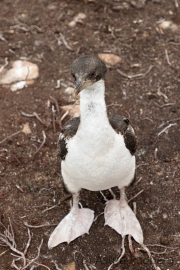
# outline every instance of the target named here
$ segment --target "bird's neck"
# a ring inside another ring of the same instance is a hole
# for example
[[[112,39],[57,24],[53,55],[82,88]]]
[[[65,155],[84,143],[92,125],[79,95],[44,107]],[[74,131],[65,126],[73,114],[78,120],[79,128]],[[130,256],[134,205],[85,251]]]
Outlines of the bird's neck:
[[[99,125],[99,122],[104,122],[102,123],[108,122],[107,115],[106,105],[105,100],[105,85],[104,80],[101,79],[86,89],[83,90],[80,94],[80,111],[81,127],[83,124],[83,126],[88,124],[92,125]]]

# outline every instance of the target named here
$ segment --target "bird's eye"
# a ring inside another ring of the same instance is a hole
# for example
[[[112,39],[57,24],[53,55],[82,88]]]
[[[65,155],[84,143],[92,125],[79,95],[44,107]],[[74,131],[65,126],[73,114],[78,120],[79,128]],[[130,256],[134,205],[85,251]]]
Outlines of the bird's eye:
[[[71,74],[75,81],[76,81],[76,78],[74,74]]]
[[[99,81],[101,79],[101,75],[100,74],[96,76],[96,81]]]
[[[95,74],[95,71],[92,71],[89,75],[90,80],[91,79],[94,78]]]

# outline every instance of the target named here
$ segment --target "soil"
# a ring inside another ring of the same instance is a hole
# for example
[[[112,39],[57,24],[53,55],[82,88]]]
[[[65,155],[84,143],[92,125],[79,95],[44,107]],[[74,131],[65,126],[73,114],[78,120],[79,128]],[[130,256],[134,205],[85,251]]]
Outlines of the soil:
[[[137,205],[137,216],[144,232],[144,243],[149,246],[157,265],[163,270],[180,270],[180,228],[179,224],[180,210],[179,181],[180,177],[179,164],[179,126],[180,114],[179,103],[180,73],[180,31],[169,29],[160,31],[156,22],[162,19],[171,21],[180,27],[179,8],[175,6],[176,1],[97,1],[64,0],[59,1],[37,0],[26,1],[18,0],[0,0],[0,66],[4,65],[5,57],[9,62],[21,59],[25,59],[38,65],[40,74],[34,84],[15,92],[0,86],[0,121],[1,129],[0,140],[7,138],[0,146],[0,210],[1,220],[0,233],[4,232],[3,223],[6,228],[11,221],[17,250],[24,252],[28,239],[27,223],[34,226],[49,225],[38,228],[30,228],[31,240],[26,256],[27,264],[23,267],[22,260],[16,261],[16,269],[92,269],[105,270],[120,255],[121,237],[109,227],[104,225],[104,218],[102,214],[105,204],[99,192],[81,191],[81,204],[94,210],[97,218],[90,229],[90,233],[78,238],[69,244],[64,243],[49,251],[47,245],[48,239],[55,226],[70,210],[70,197],[60,201],[66,194],[64,190],[60,173],[60,162],[57,157],[57,140],[61,128],[60,119],[64,113],[62,109],[58,112],[53,96],[59,106],[73,104],[71,97],[64,92],[65,88],[74,84],[70,72],[70,66],[73,60],[82,55],[103,53],[113,53],[122,57],[122,62],[108,69],[106,80],[106,99],[109,113],[117,113],[130,118],[138,138],[138,148],[136,153],[137,167],[136,181],[126,190],[128,200],[143,190],[143,192],[129,203],[131,207],[134,200]],[[127,238],[125,242],[126,252],[119,264],[113,266],[112,269],[135,270],[154,269],[147,253],[141,250],[139,245],[133,241],[134,255],[129,252]],[[12,254],[18,255],[6,246],[0,246],[0,270],[15,269],[12,263],[15,258]],[[88,16],[73,27],[68,25],[80,11]],[[28,122],[32,133],[27,135],[21,132],[11,137],[9,136],[20,130]],[[22,112],[30,114],[37,113],[43,122],[34,117],[23,116]],[[39,256],[34,262],[27,266],[38,254],[38,248],[43,240]],[[118,69],[126,75],[140,75],[129,78],[118,73]],[[46,137],[46,143],[42,145],[44,130]],[[62,83],[60,88],[56,88],[59,78]],[[62,33],[67,44],[62,41]],[[56,108],[54,116],[51,108]],[[87,268],[82,264],[85,259]],[[68,120],[68,115],[61,124]],[[119,191],[114,189],[118,197]],[[108,191],[104,193],[110,198]]]

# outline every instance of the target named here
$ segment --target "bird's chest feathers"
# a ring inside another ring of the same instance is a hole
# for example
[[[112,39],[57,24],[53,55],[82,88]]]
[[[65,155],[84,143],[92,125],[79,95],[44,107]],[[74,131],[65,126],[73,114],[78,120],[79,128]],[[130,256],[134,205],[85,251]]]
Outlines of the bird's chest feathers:
[[[68,168],[67,172],[73,172],[73,177],[77,176],[78,179],[84,181],[83,179],[96,179],[101,176],[103,180],[107,172],[108,175],[110,171],[114,171],[117,166],[118,169],[119,157],[119,151],[121,147],[120,144],[120,139],[117,144],[117,137],[112,134],[108,127],[106,128],[101,126],[101,122],[98,126],[93,125],[92,120],[87,127],[87,129],[79,129],[75,137],[69,143],[69,148],[66,160]],[[105,171],[108,170],[108,172]]]
[[[112,129],[103,108],[101,108],[101,105],[95,102],[89,102],[85,104],[85,107],[83,111],[82,120],[76,135],[74,139],[74,146],[83,154],[87,155],[87,153],[90,158],[94,158],[98,156],[103,155],[111,148],[113,147],[114,143],[115,132]]]
[[[91,158],[102,155],[106,154],[107,151],[113,147],[114,142],[114,138],[111,133],[106,132],[108,131],[106,127],[96,126],[96,128],[93,127],[92,123],[89,123],[89,128],[81,130],[77,133],[76,139],[75,141],[76,147],[82,152],[80,153],[88,154]]]

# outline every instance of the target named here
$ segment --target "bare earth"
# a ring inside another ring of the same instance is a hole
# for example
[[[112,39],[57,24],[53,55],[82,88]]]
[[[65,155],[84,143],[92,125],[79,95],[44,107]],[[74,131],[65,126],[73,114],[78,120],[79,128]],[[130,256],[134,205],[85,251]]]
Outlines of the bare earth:
[[[16,92],[0,86],[0,141],[18,131],[28,122],[32,132],[29,136],[21,132],[0,144],[0,214],[1,222],[0,229],[1,237],[8,225],[11,220],[17,250],[24,252],[28,239],[28,230],[24,223],[36,226],[50,224],[39,228],[30,228],[31,241],[26,254],[26,261],[23,267],[23,260],[16,261],[14,266],[10,266],[15,258],[12,254],[19,255],[6,246],[0,246],[0,270],[19,269],[78,269],[91,269],[106,270],[109,266],[120,254],[121,238],[115,231],[104,225],[103,211],[105,202],[99,193],[83,190],[81,194],[81,204],[94,210],[97,217],[90,230],[90,234],[79,238],[68,245],[64,243],[51,250],[47,249],[47,241],[56,224],[67,214],[70,208],[70,198],[60,201],[65,196],[60,173],[60,164],[56,154],[57,141],[60,130],[59,120],[65,112],[61,109],[58,113],[59,106],[73,104],[72,100],[64,91],[67,86],[72,86],[73,80],[70,74],[70,66],[73,60],[84,54],[113,53],[122,57],[122,62],[108,69],[106,80],[106,97],[109,113],[117,113],[130,118],[138,137],[137,164],[137,175],[134,183],[126,190],[128,200],[142,190],[144,191],[130,202],[131,208],[136,201],[137,215],[144,232],[144,243],[154,245],[149,247],[158,266],[163,270],[180,270],[180,234],[179,182],[180,176],[179,166],[180,136],[179,130],[180,110],[179,102],[180,80],[180,9],[174,5],[180,1],[154,0],[148,1],[140,7],[136,4],[144,1],[99,1],[61,0],[57,1],[39,0],[26,1],[20,0],[0,0],[0,68],[4,63],[6,57],[9,62],[22,59],[38,64],[40,75],[34,84]],[[130,254],[127,239],[125,243],[126,251],[119,265],[114,265],[111,269],[136,270],[149,270],[154,268],[146,253],[134,241],[135,254]],[[177,29],[159,30],[158,22],[161,18],[176,24]],[[76,24],[73,28],[68,25],[80,11],[88,16]],[[37,113],[43,123],[36,118],[23,116],[22,112],[30,114]],[[43,140],[43,130],[46,137],[45,144],[37,151]],[[59,78],[62,83],[61,88],[56,88]],[[106,191],[107,198],[111,198],[110,193]],[[53,117],[52,106],[56,109]],[[68,120],[68,115],[61,124]],[[40,253],[37,252],[42,242]],[[118,190],[114,189],[118,197]]]

